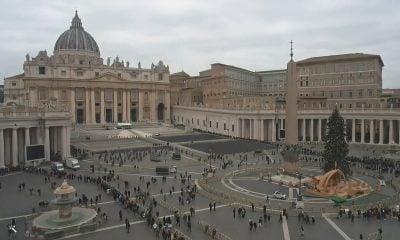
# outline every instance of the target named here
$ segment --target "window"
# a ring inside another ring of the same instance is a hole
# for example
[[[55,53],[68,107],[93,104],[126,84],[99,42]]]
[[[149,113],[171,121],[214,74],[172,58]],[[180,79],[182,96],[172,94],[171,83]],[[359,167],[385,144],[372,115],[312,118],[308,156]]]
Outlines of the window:
[[[79,64],[82,65],[83,65],[83,60],[79,60]]]
[[[359,97],[362,97],[363,95],[363,90],[359,90],[359,94],[358,92]]]
[[[353,96],[351,91],[350,93],[349,91],[349,97],[352,97]]]
[[[160,73],[158,75],[158,80],[163,80],[163,75],[164,74]]]
[[[46,88],[39,88],[39,99],[40,101],[44,101],[48,100],[48,89]]]
[[[216,122],[216,127],[218,130],[218,122]]]
[[[147,80],[148,80],[148,75],[144,75],[144,79]]]
[[[372,97],[373,95],[373,90],[368,90],[368,96]]]
[[[224,128],[222,129],[226,130],[226,123],[224,123]]]
[[[305,86],[308,86],[308,81],[306,81],[305,84]]]
[[[95,72],[95,77],[99,77],[99,72]]]
[[[12,86],[14,87],[18,84],[16,82],[12,82]]]
[[[117,76],[121,78],[121,73],[116,74],[119,75]]]
[[[213,126],[212,125],[210,120],[209,123],[209,127]]]
[[[76,74],[76,76],[81,77],[83,76],[83,72],[81,71],[77,71]]]
[[[64,70],[61,71],[61,76],[66,76],[66,71]]]
[[[234,126],[233,123],[231,128],[232,134],[234,131]]]
[[[46,73],[46,68],[42,66],[39,66],[39,74],[41,75],[45,75]]]

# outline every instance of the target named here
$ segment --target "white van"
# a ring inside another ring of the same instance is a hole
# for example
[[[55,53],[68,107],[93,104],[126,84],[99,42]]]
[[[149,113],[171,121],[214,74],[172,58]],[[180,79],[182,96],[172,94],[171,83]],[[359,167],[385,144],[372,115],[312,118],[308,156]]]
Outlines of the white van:
[[[68,158],[67,160],[66,158],[65,165],[66,167],[74,170],[78,170],[80,169],[80,165],[77,159],[73,158]]]
[[[58,174],[62,174],[64,172],[64,168],[63,164],[62,164],[58,162],[53,162],[51,167],[54,172]]]

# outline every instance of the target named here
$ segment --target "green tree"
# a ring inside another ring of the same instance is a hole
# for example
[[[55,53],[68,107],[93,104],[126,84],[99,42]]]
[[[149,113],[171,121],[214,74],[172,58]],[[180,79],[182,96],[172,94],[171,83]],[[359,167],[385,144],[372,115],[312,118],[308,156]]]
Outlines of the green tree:
[[[350,174],[350,168],[348,162],[345,160],[349,150],[346,140],[346,129],[344,124],[344,120],[339,113],[338,109],[336,107],[332,114],[329,118],[327,124],[327,130],[328,132],[325,138],[326,143],[325,144],[324,154],[323,154],[325,161],[323,168],[324,171],[327,172],[336,168],[341,170],[346,176]]]

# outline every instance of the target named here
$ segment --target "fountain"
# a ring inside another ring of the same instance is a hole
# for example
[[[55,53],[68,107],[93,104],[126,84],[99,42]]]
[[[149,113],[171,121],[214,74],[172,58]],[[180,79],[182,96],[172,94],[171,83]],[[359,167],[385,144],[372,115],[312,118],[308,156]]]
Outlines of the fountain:
[[[56,198],[51,201],[53,205],[57,206],[58,210],[48,211],[35,218],[32,223],[32,231],[44,235],[56,235],[57,237],[81,231],[85,228],[84,226],[89,226],[94,230],[96,226],[92,224],[98,213],[93,209],[89,208],[73,207],[73,204],[77,202],[77,198],[73,196],[76,190],[73,186],[69,185],[65,179],[61,186],[54,191]]]

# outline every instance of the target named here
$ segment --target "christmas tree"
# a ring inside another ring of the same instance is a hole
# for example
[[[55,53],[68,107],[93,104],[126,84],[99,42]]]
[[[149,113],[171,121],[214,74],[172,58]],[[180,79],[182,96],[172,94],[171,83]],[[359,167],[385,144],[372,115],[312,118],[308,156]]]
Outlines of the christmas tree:
[[[328,132],[325,138],[326,144],[325,142],[324,157],[325,161],[323,169],[326,172],[337,168],[341,170],[346,176],[350,174],[350,168],[348,162],[346,161],[346,157],[348,153],[348,145],[346,141],[346,129],[344,124],[344,120],[341,116],[336,107],[332,114],[329,118],[327,124],[327,130]]]

